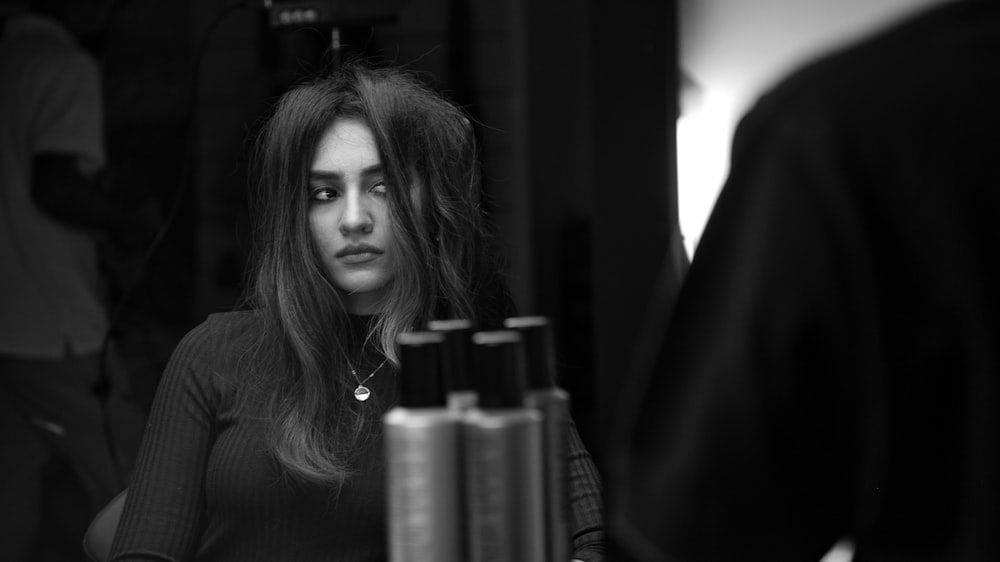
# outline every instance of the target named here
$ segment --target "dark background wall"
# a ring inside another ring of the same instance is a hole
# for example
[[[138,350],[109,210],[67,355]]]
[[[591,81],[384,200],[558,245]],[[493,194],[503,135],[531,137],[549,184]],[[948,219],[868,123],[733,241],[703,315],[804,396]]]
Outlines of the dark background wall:
[[[668,273],[679,268],[674,161],[674,123],[676,116],[676,19],[673,1],[441,0],[384,1],[382,18],[362,24],[344,21],[339,27],[345,50],[380,55],[430,74],[439,88],[467,107],[478,122],[486,160],[486,185],[510,265],[511,285],[522,312],[552,316],[556,330],[561,382],[573,395],[575,420],[592,451],[600,460],[602,433],[612,417],[616,389],[633,364],[635,348],[650,320],[662,312],[650,305],[654,284],[666,264]],[[245,184],[247,139],[276,95],[323,61],[331,40],[329,25],[272,29],[262,1],[234,7],[234,0],[131,0],[119,6],[103,54],[108,104],[109,149],[119,189],[155,193],[165,211],[177,206],[169,230],[125,306],[118,339],[139,404],[147,407],[173,344],[207,314],[232,308],[239,297],[247,247]]]

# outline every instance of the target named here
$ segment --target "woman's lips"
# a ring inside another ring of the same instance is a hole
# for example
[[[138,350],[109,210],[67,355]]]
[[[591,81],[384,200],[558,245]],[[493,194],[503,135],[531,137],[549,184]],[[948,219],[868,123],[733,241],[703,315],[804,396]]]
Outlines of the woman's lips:
[[[367,262],[375,259],[383,253],[380,249],[373,246],[365,245],[358,245],[354,246],[349,246],[336,253],[336,257],[346,264],[358,264]]]
[[[356,253],[344,255],[339,258],[342,262],[349,264],[359,264],[371,261],[377,258],[381,254],[370,252],[363,252],[361,253]]]

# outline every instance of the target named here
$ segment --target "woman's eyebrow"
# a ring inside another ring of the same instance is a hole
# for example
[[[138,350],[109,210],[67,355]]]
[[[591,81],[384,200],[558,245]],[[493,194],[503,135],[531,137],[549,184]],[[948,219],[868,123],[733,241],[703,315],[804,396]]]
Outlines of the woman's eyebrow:
[[[310,170],[310,180],[317,181],[343,181],[343,174],[337,171],[323,170]],[[383,169],[380,163],[365,167],[361,171],[361,177],[367,177],[383,174]]]
[[[367,167],[363,168],[361,172],[362,176],[367,177],[375,175],[383,175],[383,170],[381,164],[377,163]]]
[[[310,181],[333,181],[338,182],[342,181],[342,174],[338,172],[319,170],[312,170],[309,175]]]

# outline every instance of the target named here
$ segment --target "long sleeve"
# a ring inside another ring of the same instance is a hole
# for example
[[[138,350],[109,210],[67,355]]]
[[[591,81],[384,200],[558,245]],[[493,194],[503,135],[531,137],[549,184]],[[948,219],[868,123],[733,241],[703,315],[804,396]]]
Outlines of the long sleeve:
[[[177,346],[158,389],[112,553],[115,562],[140,560],[218,562],[384,562],[386,555],[385,473],[381,457],[381,439],[375,439],[356,450],[355,473],[342,483],[307,482],[290,474],[267,448],[267,413],[259,399],[237,400],[237,387],[250,383],[247,349],[259,342],[261,325],[253,311],[211,315],[205,322],[192,330]],[[372,380],[374,393],[389,393],[392,379]]]
[[[193,558],[203,527],[205,504],[205,471],[212,445],[218,396],[208,383],[212,356],[212,343],[208,338],[209,328],[204,324],[188,334],[176,348],[165,371],[157,392],[113,548],[111,559],[116,562],[139,560],[189,560]]]
[[[568,434],[568,464],[569,480],[568,484],[570,508],[570,524],[572,536],[572,558],[589,562],[603,562],[605,554],[605,543],[603,497],[603,490],[600,475],[590,454],[586,449],[578,433],[575,424],[570,422]]]

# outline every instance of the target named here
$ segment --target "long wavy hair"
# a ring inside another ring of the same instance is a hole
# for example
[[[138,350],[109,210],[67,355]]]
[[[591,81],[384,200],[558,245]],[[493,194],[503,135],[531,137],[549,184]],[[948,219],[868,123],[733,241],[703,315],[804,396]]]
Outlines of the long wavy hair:
[[[396,335],[423,327],[434,318],[468,318],[484,328],[497,327],[513,308],[502,278],[502,265],[483,209],[478,148],[469,119],[463,111],[406,70],[356,60],[293,88],[280,98],[256,138],[251,163],[254,178],[251,205],[255,227],[246,301],[263,325],[259,339],[251,345],[241,367],[248,379],[240,385],[240,399],[262,405],[268,426],[268,448],[290,474],[312,481],[340,483],[351,474],[352,455],[377,435],[385,404],[358,403],[351,397],[355,384],[344,351],[351,349],[350,320],[336,288],[324,268],[308,222],[310,168],[321,137],[339,119],[359,119],[372,130],[388,185],[407,187],[388,191],[390,228],[399,249],[392,282],[364,341],[387,358],[387,369],[398,370]]]

